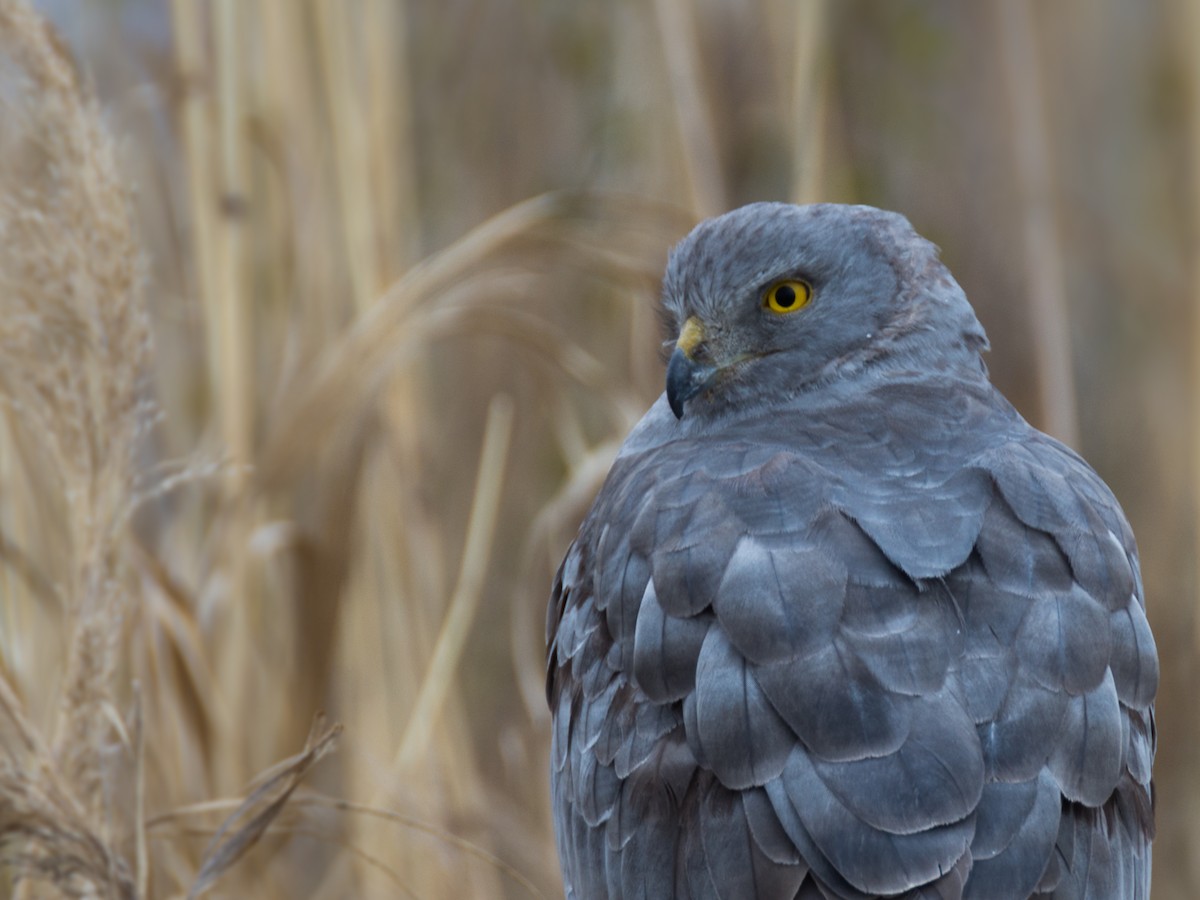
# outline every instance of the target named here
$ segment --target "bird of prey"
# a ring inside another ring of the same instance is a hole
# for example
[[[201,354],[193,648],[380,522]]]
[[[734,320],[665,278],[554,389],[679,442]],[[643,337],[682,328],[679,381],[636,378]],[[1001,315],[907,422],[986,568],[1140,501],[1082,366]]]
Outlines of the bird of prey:
[[[553,716],[551,795],[565,890],[568,898],[990,898],[1147,898],[1151,872],[1157,654],[1146,616],[1134,537],[1114,496],[1083,458],[1028,424],[989,382],[981,356],[988,341],[960,286],[903,216],[862,206],[754,204],[699,224],[671,253],[661,296],[673,346],[663,394],[629,435],[558,573],[549,607],[547,694]]]

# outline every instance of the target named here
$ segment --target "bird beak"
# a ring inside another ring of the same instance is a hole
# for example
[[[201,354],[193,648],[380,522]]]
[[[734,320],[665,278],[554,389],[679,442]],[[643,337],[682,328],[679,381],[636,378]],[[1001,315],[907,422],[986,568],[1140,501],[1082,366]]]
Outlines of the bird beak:
[[[693,316],[688,318],[683,327],[667,367],[666,392],[670,408],[678,420],[683,417],[684,403],[704,388],[719,370],[716,366],[698,361],[695,356],[703,349],[705,330],[699,319]]]

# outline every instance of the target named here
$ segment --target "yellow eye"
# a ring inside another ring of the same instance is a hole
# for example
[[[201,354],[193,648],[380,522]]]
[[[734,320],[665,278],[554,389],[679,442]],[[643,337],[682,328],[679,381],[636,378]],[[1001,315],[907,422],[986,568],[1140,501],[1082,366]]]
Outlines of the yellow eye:
[[[763,305],[766,309],[778,314],[787,314],[800,309],[810,302],[812,295],[812,288],[808,283],[798,280],[785,280],[772,285],[764,294]]]

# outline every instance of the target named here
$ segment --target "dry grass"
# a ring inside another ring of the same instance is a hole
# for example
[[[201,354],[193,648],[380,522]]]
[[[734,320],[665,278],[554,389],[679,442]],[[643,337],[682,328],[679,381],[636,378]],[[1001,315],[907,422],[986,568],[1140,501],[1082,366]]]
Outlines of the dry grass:
[[[1105,141],[1122,140],[1121,175],[1188,155],[1170,78],[1146,73],[1161,60],[1191,59],[1185,38],[1129,29],[1116,4],[1031,6],[1000,41],[1002,4],[845,2],[530,4],[502,0],[399,4],[384,0],[125,0],[64,17],[85,74],[24,0],[0,1],[0,895],[133,897],[553,897],[559,892],[547,800],[541,621],[549,577],[624,433],[661,387],[652,299],[666,251],[699,214],[760,197],[859,201],[900,208],[943,247],[993,335],[995,379],[1042,426],[1070,429],[1125,502],[1143,546],[1148,596],[1164,659],[1156,898],[1196,896],[1189,850],[1200,830],[1200,779],[1188,749],[1195,654],[1188,472],[1187,407],[1187,251],[1174,236],[1195,211],[1150,174],[1108,179]],[[1145,125],[1144,96],[1162,90],[1163,121]],[[1167,23],[1195,2],[1146,5]]]
[[[137,767],[137,754],[105,752],[117,744],[132,749],[118,684],[123,626],[135,609],[122,566],[123,536],[139,490],[133,452],[151,417],[146,396],[150,333],[141,295],[141,256],[133,234],[132,211],[117,170],[113,142],[101,125],[95,103],[82,91],[73,65],[54,35],[24,3],[0,3],[0,42],[20,74],[19,96],[5,108],[6,128],[0,198],[0,320],[0,388],[3,394],[7,462],[29,473],[35,503],[10,506],[4,544],[29,549],[42,540],[46,551],[28,564],[47,596],[34,596],[33,584],[10,584],[9,613],[48,603],[55,604],[64,637],[52,703],[40,706],[54,715],[40,728],[26,706],[31,690],[19,677],[2,685],[3,711],[15,738],[5,742],[0,777],[0,848],[15,870],[50,878],[67,893],[135,896],[135,868],[121,850],[134,832],[135,803],[116,812],[105,789]]]
[[[447,492],[447,503],[470,499],[466,513],[424,495],[430,443],[414,423],[436,420],[439,404],[421,382],[432,344],[496,335],[544,374],[564,456],[588,449],[587,430],[613,435],[627,428],[641,401],[606,381],[605,366],[544,317],[511,301],[542,287],[541,261],[553,259],[600,293],[653,284],[663,239],[687,225],[683,215],[631,198],[560,194],[518,204],[407,271],[394,269],[415,214],[376,190],[379,173],[406,160],[402,125],[368,127],[392,101],[387,77],[397,12],[366,3],[356,24],[374,20],[368,67],[358,67],[342,15],[322,6],[309,34],[282,7],[176,2],[172,8],[183,93],[177,106],[187,172],[186,265],[201,379],[150,353],[150,322],[133,203],[99,110],[53,32],[22,1],[3,0],[0,27],[7,72],[1,209],[6,482],[29,485],[4,506],[6,640],[0,708],[7,719],[1,787],[6,874],[11,882],[81,896],[197,896],[211,890],[317,896],[399,891],[411,896],[543,894],[555,880],[541,796],[494,810],[491,763],[479,759],[457,683],[485,595],[500,596],[488,579],[513,442],[514,404],[503,392],[490,398],[474,485]],[[250,34],[271,34],[267,49],[285,56],[297,48],[278,39],[288,27],[320,63],[333,131],[313,124],[297,83],[252,78],[241,43]],[[348,738],[313,794],[293,795],[343,728],[308,731],[314,712],[328,705],[345,721]],[[597,421],[574,422],[572,383],[609,397]],[[543,540],[558,546],[575,510],[543,521]],[[519,867],[488,848],[507,827]],[[336,212],[336,222],[319,223],[296,208],[305,201]],[[593,486],[600,467],[588,464],[584,488],[568,489],[574,507]],[[517,678],[537,682],[535,653],[528,653]],[[516,750],[536,767],[544,750],[529,741]],[[640,318],[634,345],[653,346],[647,318]],[[541,581],[545,571],[527,552],[525,575]],[[201,392],[199,408],[178,402],[178,390]],[[393,173],[389,181],[402,196],[412,180]],[[622,230],[631,215],[645,222],[642,234]]]

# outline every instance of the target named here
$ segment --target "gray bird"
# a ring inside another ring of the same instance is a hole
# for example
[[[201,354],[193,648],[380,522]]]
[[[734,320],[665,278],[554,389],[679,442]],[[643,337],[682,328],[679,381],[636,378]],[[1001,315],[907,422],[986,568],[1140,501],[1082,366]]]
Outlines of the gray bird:
[[[558,849],[568,898],[1092,898],[1147,898],[1150,886],[1157,654],[1146,618],[1134,537],[1112,493],[1078,454],[1030,426],[990,384],[981,357],[988,341],[962,291],[929,244],[899,215],[861,206],[754,204],[700,224],[670,255],[662,299],[674,342],[665,391],[629,436],[558,572],[548,613],[548,699],[553,715],[552,792]]]

